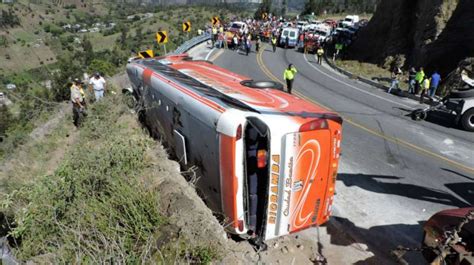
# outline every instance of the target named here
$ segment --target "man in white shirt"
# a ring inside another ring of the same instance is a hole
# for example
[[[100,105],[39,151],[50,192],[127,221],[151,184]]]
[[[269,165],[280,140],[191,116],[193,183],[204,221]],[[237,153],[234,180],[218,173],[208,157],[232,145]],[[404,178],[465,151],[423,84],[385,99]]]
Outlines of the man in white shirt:
[[[89,88],[93,90],[94,92],[96,102],[97,101],[99,101],[104,95],[105,90],[106,92],[106,82],[104,78],[99,74],[101,73],[96,72],[93,77],[89,80]]]

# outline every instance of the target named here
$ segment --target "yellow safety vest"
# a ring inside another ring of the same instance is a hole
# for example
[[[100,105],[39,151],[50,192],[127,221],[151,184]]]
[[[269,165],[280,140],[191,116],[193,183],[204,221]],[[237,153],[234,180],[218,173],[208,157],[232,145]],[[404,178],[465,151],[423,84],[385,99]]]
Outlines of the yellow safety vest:
[[[217,34],[217,29],[216,28],[212,28],[212,34],[215,34],[213,35]]]
[[[287,80],[293,80],[295,76],[296,72],[297,74],[297,69],[294,67],[290,68],[292,69],[286,69],[284,72],[284,79]]]
[[[274,46],[277,42],[277,39],[275,38],[272,39],[272,43]]]
[[[321,48],[317,50],[317,54],[320,56],[324,54],[324,50]]]

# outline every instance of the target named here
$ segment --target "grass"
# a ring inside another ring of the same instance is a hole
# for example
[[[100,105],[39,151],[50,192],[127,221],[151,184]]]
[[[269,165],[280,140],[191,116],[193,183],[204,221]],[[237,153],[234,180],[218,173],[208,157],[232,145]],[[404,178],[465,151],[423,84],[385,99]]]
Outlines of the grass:
[[[26,175],[28,180],[10,186],[15,188],[1,200],[1,213],[7,216],[11,228],[9,235],[16,243],[13,255],[21,261],[29,260],[39,263],[168,263],[172,261],[199,263],[208,263],[219,257],[216,248],[200,243],[199,239],[189,239],[181,238],[177,229],[167,231],[166,227],[170,226],[165,214],[161,212],[159,191],[154,183],[160,177],[150,172],[163,172],[159,165],[163,162],[155,154],[156,145],[137,123],[135,116],[129,113],[120,95],[110,95],[104,101],[92,105],[89,109],[89,115],[78,133],[76,141],[67,148],[62,160],[48,176],[42,168],[17,173]],[[67,131],[73,131],[70,125],[70,116],[67,116],[42,144],[32,146],[24,157],[19,157],[23,162],[38,159],[44,155],[42,163],[48,163],[49,152],[66,146],[57,138],[63,138]],[[15,178],[9,178],[9,182],[17,182]]]
[[[336,60],[335,63],[337,66],[346,70],[357,76],[363,77],[368,79],[375,80],[384,85],[390,86],[391,82],[390,80],[391,76],[390,71],[379,66],[375,64],[368,63],[351,60]],[[407,73],[404,74],[401,80],[403,80],[400,84],[400,88],[403,90],[408,90],[408,83],[403,81],[408,79]]]

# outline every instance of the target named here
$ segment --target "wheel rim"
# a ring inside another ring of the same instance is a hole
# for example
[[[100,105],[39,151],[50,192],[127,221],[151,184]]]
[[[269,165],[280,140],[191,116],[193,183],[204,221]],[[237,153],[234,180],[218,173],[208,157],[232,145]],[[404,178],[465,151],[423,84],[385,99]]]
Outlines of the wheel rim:
[[[472,127],[474,127],[474,115],[471,115],[469,119],[468,120],[469,125]]]

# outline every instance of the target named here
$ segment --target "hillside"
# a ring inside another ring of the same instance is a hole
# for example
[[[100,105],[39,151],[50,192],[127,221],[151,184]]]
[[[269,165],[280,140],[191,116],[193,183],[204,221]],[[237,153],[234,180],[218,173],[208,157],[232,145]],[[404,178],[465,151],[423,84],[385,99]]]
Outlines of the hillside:
[[[409,0],[384,0],[379,5],[376,12],[367,27],[360,31],[358,39],[351,48],[350,53],[351,59],[380,64],[386,64],[395,59],[404,62],[405,67],[414,66],[423,66],[431,71],[437,68],[445,75],[455,69],[459,62],[465,58],[474,56],[474,34],[472,34],[472,26],[474,22],[474,1],[468,0],[448,0],[432,2],[419,0],[415,1]]]

